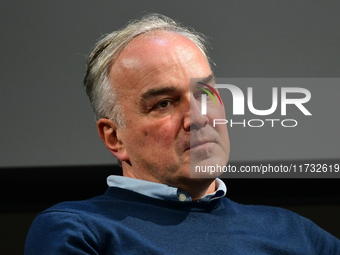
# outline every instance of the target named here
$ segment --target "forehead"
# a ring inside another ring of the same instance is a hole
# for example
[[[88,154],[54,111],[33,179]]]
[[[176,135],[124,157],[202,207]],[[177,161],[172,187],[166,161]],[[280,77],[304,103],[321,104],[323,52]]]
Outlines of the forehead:
[[[155,83],[159,80],[165,79],[169,81],[172,80],[185,79],[189,82],[190,78],[197,77],[208,76],[207,72],[211,72],[210,67],[206,58],[201,49],[189,39],[181,35],[171,32],[165,32],[160,31],[138,36],[129,43],[112,65],[110,71],[110,79],[118,86],[116,89],[121,90],[122,88],[127,89],[134,89],[141,83],[145,84],[151,82]]]
[[[122,60],[124,64],[124,59],[131,58],[142,58],[149,57],[150,60],[154,58],[161,59],[163,55],[165,53],[169,53],[178,54],[183,53],[183,50],[192,51],[197,51],[196,54],[204,54],[202,50],[192,41],[186,37],[182,35],[178,34],[174,32],[162,31],[153,31],[148,33],[140,35],[133,39],[123,50],[117,60],[117,63]],[[159,55],[157,53],[163,53],[163,54]]]

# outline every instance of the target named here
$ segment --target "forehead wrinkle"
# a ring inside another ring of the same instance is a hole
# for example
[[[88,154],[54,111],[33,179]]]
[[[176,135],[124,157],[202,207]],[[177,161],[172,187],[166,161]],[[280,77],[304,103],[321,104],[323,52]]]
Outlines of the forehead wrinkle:
[[[154,80],[157,76],[155,75],[160,75],[164,74],[164,71],[162,69],[166,68],[168,66],[163,65],[156,67],[155,67],[151,65],[145,65],[139,69],[138,72],[143,75],[137,75],[139,81],[138,82],[138,83],[142,82],[146,80],[146,84],[148,84],[154,81]],[[150,75],[152,79],[147,80]]]

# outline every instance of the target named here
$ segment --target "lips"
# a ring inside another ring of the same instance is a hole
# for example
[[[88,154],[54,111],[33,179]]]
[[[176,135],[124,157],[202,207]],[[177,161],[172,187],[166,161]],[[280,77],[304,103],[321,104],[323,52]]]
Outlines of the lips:
[[[213,141],[207,140],[209,141],[203,141],[191,142],[190,145],[189,149],[190,149],[203,145],[210,143],[211,143],[215,142]]]
[[[185,144],[185,151],[188,150],[195,148],[199,146],[205,145],[211,143],[216,143],[215,139],[203,139],[191,138],[190,141]]]

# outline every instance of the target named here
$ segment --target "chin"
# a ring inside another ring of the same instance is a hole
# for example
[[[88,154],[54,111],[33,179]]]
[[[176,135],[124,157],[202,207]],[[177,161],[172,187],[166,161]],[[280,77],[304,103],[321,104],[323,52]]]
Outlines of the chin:
[[[216,177],[209,176],[209,178],[196,178],[191,176],[191,174],[189,175],[183,175],[175,180],[174,183],[175,184],[170,186],[174,186],[184,190],[188,190],[188,187],[195,188],[193,187],[200,188],[198,187],[208,186],[214,181]]]

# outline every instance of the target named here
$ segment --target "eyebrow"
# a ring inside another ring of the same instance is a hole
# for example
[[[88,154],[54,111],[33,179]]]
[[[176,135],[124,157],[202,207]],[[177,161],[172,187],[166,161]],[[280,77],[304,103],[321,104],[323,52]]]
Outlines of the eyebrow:
[[[208,76],[203,78],[196,83],[200,83],[198,82],[202,83],[208,83],[212,81],[213,80],[215,80],[215,76],[212,74],[211,74]]]
[[[151,89],[149,90],[144,93],[143,93],[141,97],[143,101],[145,101],[149,100],[154,97],[160,95],[162,95],[170,93],[177,92],[179,91],[177,87],[171,86],[167,87],[166,87]]]

